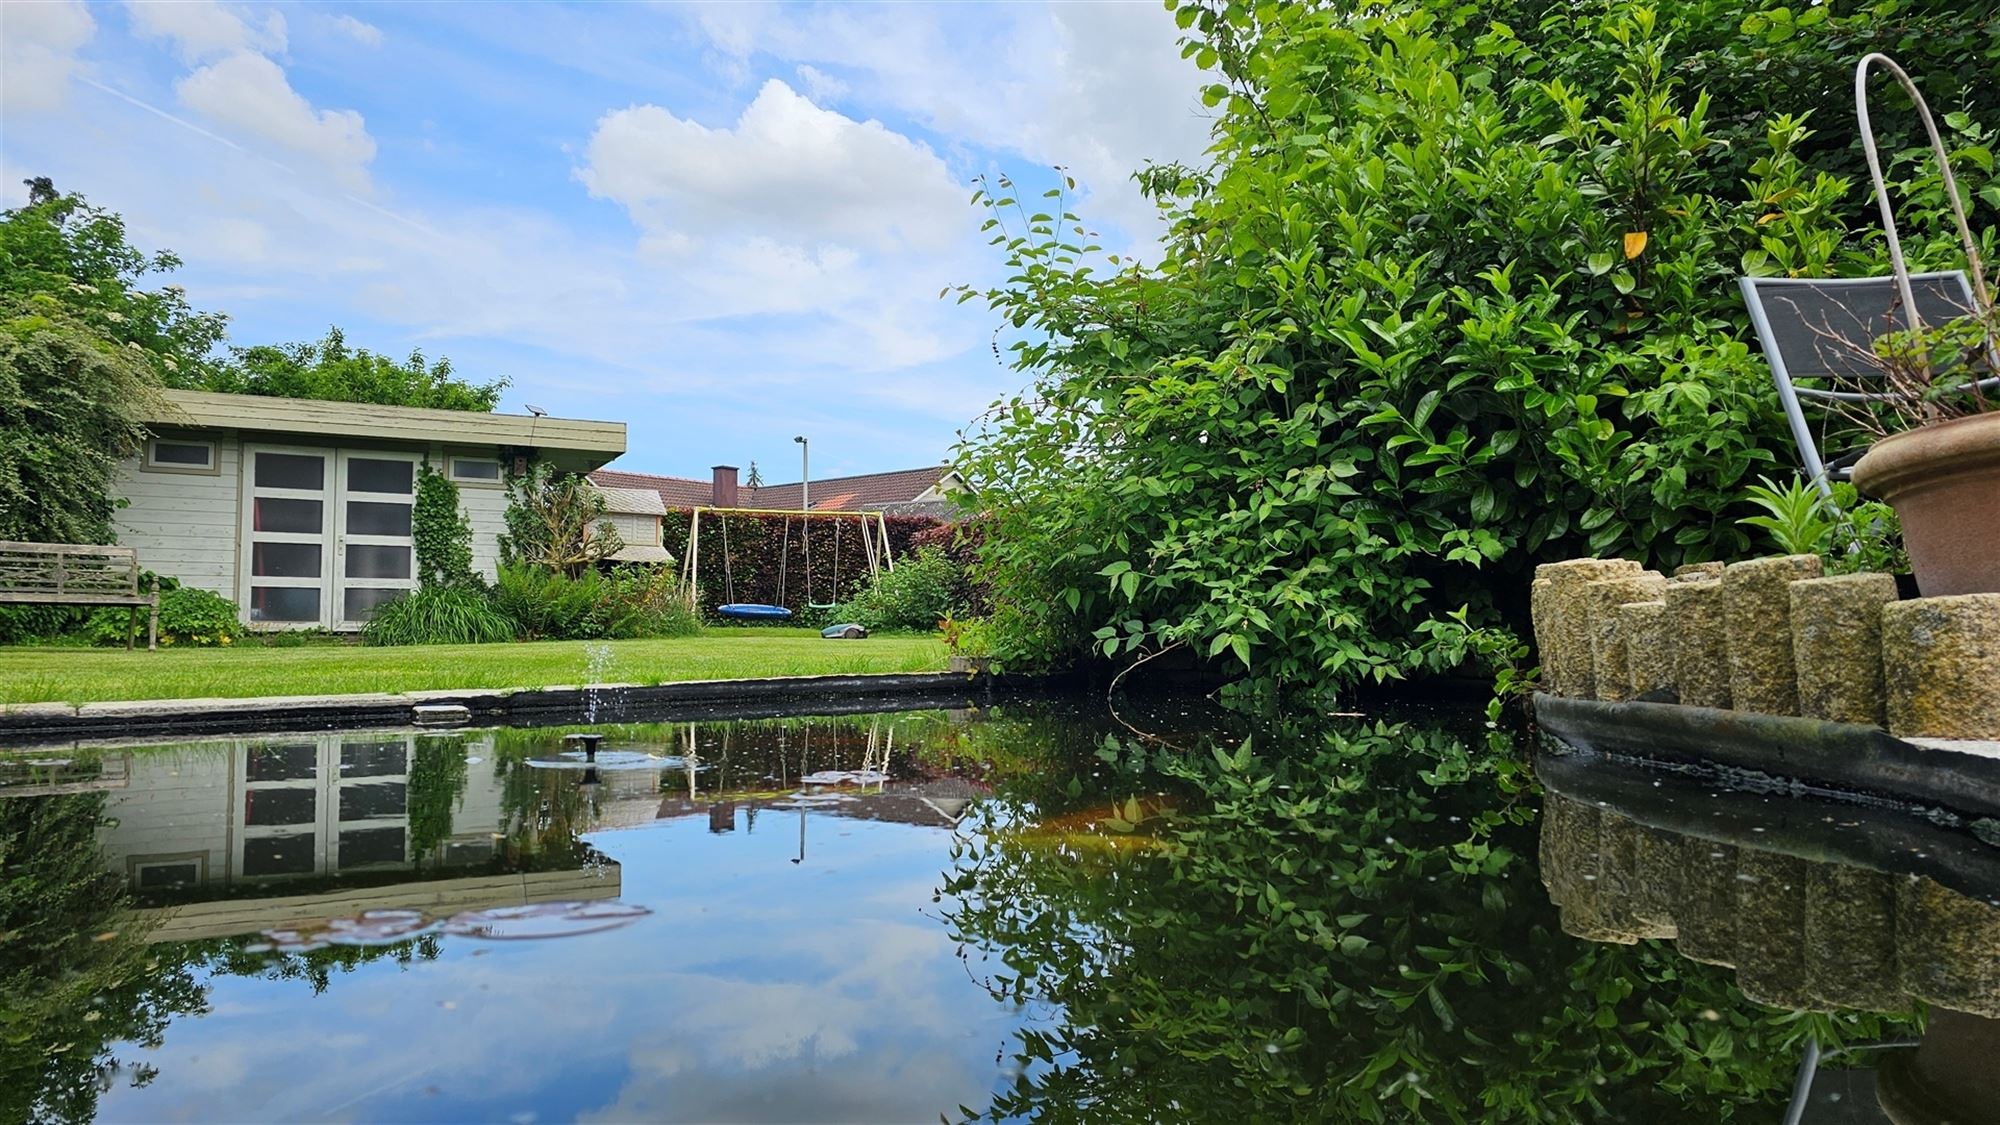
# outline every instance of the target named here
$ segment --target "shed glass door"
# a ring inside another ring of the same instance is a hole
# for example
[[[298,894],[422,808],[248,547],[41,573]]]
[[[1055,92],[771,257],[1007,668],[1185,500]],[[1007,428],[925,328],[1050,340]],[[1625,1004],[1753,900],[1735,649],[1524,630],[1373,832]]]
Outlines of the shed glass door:
[[[247,502],[244,513],[244,543],[249,557],[244,572],[250,623],[271,627],[314,627],[327,625],[327,608],[324,592],[331,567],[328,531],[332,486],[331,451],[303,448],[251,446],[247,451]]]
[[[340,480],[334,613],[341,624],[352,626],[365,622],[379,605],[414,588],[416,584],[412,531],[412,514],[418,453],[342,451],[338,454]]]

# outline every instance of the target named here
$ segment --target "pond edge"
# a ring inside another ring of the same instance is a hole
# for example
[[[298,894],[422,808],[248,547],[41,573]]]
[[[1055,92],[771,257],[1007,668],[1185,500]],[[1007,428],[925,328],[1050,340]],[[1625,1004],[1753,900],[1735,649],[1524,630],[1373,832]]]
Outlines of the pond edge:
[[[1047,676],[940,673],[849,674],[676,682],[651,685],[619,683],[504,689],[442,689],[395,693],[147,700],[85,703],[31,703],[0,706],[0,737],[26,742],[109,737],[142,738],[265,731],[412,726],[420,708],[464,708],[466,724],[500,725],[776,717],[811,705],[815,712],[909,709],[924,706],[963,707],[990,700],[995,694],[1049,690],[1058,682]]]

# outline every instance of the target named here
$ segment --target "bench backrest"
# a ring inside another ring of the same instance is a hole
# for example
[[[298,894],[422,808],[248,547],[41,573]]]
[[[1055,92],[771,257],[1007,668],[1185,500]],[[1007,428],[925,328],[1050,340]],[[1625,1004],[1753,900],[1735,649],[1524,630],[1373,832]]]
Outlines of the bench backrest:
[[[0,592],[60,596],[89,595],[138,595],[140,573],[136,549],[130,547],[95,545],[33,543],[0,541]]]

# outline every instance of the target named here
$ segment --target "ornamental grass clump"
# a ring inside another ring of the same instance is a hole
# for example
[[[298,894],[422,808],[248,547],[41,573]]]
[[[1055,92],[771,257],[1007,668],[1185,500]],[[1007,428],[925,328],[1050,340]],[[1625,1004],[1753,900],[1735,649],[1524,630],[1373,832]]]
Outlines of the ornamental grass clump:
[[[422,588],[378,606],[361,631],[362,642],[371,645],[460,644],[501,642],[515,639],[515,622],[498,610],[485,590],[462,586],[436,586]]]

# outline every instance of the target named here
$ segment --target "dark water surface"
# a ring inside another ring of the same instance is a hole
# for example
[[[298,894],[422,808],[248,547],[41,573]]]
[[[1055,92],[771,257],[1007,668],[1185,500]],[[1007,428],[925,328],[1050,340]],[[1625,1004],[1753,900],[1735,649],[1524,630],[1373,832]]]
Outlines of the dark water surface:
[[[178,745],[38,751],[0,764],[0,1120],[930,1121],[971,1117],[1050,1120],[1780,1121],[1809,1040],[1830,1054],[1805,1121],[1883,1121],[1875,1085],[1930,1090],[1915,1050],[1869,1046],[1922,1036],[1978,1045],[2000,1009],[2000,852],[1957,825],[1770,794],[1729,793],[1575,758],[1547,759],[1540,782],[1523,745],[1463,714],[1321,719],[1256,730],[1158,703],[1135,720],[1159,737],[1138,738],[1085,705],[1026,701],[978,711],[595,727],[607,737],[592,771],[556,730],[270,735]]]

